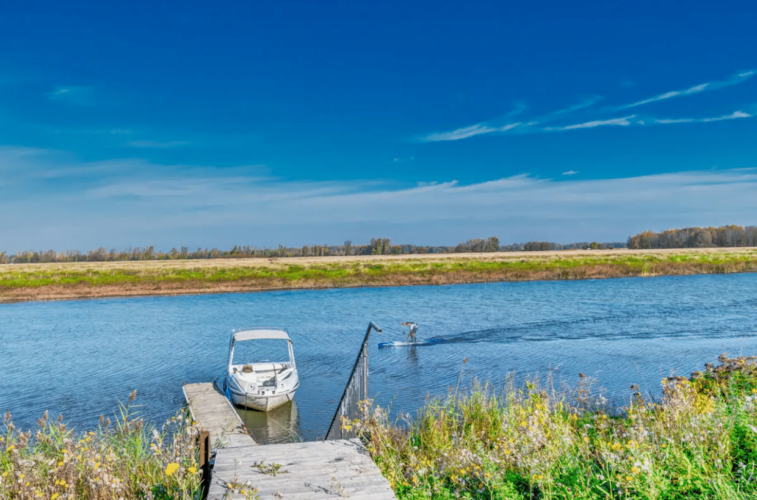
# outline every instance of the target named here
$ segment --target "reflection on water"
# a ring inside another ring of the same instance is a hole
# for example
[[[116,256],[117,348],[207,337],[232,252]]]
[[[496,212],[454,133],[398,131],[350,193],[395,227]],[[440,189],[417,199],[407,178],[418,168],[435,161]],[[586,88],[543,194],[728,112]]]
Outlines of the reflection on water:
[[[297,401],[293,401],[268,412],[264,412],[247,409],[240,407],[236,407],[238,412],[256,443],[260,444],[283,443],[302,440],[299,427],[299,419]]]
[[[262,293],[116,299],[0,305],[0,413],[10,410],[18,427],[31,428],[46,409],[80,428],[96,426],[99,414],[111,415],[134,388],[138,391],[139,412],[146,419],[160,423],[183,405],[182,382],[209,382],[225,371],[231,329],[260,325],[286,327],[292,339],[301,383],[294,404],[266,415],[245,410],[243,417],[260,442],[288,440],[293,435],[308,441],[324,436],[350,373],[369,319],[383,327],[383,335],[373,334],[370,346],[370,389],[378,404],[391,407],[393,412],[413,412],[430,396],[444,395],[456,383],[465,358],[466,383],[474,376],[498,384],[511,372],[518,381],[529,375],[552,375],[556,383],[576,384],[579,371],[597,379],[609,397],[621,402],[631,396],[630,384],[640,384],[643,393],[659,394],[661,378],[673,373],[687,375],[722,354],[757,354],[757,274],[744,274],[561,282],[499,283],[451,286],[266,292]],[[418,338],[444,337],[447,343],[413,348],[377,349],[378,342],[404,339],[400,321],[416,321],[420,326]]]

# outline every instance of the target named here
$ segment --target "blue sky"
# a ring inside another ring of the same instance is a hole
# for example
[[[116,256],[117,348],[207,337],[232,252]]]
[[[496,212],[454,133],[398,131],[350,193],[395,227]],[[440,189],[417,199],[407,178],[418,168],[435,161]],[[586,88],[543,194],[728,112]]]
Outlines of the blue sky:
[[[502,241],[615,241],[642,230],[696,225],[757,224],[757,40],[753,35],[757,6],[751,2],[434,2],[93,2],[4,2],[0,13],[0,248],[13,252],[29,248],[79,249],[155,245],[161,248],[247,244],[263,246],[364,242],[373,236],[387,236],[397,243],[450,244],[473,237],[499,236]]]

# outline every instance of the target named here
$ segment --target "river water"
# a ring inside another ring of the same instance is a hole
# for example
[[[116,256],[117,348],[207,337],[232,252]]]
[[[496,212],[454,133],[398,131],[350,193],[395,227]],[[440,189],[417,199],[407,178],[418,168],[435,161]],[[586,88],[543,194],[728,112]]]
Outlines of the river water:
[[[474,376],[500,384],[509,372],[521,380],[528,375],[552,376],[556,384],[576,384],[579,371],[598,380],[609,398],[621,402],[630,396],[630,384],[639,384],[644,394],[659,395],[660,379],[672,373],[687,375],[726,352],[732,355],[757,355],[757,274],[701,276],[380,288],[90,300],[0,305],[0,411],[10,410],[18,427],[30,428],[47,408],[79,428],[94,427],[100,414],[111,415],[134,388],[138,391],[139,413],[158,424],[183,405],[181,382],[200,382],[222,377],[231,329],[260,325],[286,327],[293,340],[301,384],[294,403],[272,413],[244,412],[244,418],[260,442],[286,441],[295,437],[309,440],[324,436],[349,374],[369,320],[384,328],[383,335],[371,334],[370,387],[380,405],[390,404],[395,412],[414,412],[428,396],[444,395],[457,381],[466,358],[464,384]],[[443,337],[452,342],[425,347],[377,349],[378,342],[403,339],[400,321],[416,321],[420,326],[418,338]]]

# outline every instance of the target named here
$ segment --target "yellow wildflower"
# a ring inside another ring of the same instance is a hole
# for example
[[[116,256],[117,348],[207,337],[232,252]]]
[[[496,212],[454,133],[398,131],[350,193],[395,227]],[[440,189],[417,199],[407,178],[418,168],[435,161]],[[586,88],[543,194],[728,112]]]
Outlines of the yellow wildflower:
[[[194,474],[198,471],[197,470],[195,467],[188,467],[187,470],[189,473]]]
[[[55,493],[51,496],[50,500],[56,500],[56,499],[59,495],[59,493]]]
[[[631,470],[632,473],[634,474],[638,474],[640,471],[641,470],[637,467],[635,465]]]
[[[176,472],[179,468],[179,464],[177,463],[169,463],[166,467],[165,471],[165,475],[170,476]]]

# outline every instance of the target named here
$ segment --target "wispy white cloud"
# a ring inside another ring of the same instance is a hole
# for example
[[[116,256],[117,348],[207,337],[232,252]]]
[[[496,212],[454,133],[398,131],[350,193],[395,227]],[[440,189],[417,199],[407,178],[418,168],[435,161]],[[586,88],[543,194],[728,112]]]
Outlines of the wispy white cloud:
[[[692,123],[704,123],[722,121],[754,117],[751,114],[740,111],[736,111],[730,114],[716,117],[700,118],[689,118],[667,119],[655,119],[653,123],[660,124],[669,124]]]
[[[80,105],[88,105],[92,104],[92,96],[93,90],[91,87],[81,86],[58,86],[46,94],[48,98],[53,101],[61,102]]]
[[[563,176],[570,176],[578,174],[578,172],[573,170],[569,170],[562,173]]]
[[[604,98],[600,96],[593,96],[588,98],[587,98],[576,104],[550,113],[533,121],[536,123],[543,123],[550,122],[564,115],[568,115],[573,113],[590,107],[602,100]]]
[[[629,104],[618,107],[617,109],[627,109],[673,98],[686,96],[696,94],[707,91],[711,91],[738,84],[743,82],[757,74],[757,71],[751,70],[739,73],[726,80],[704,83],[693,86],[686,89],[666,92],[662,94],[648,98]]]
[[[126,144],[128,147],[139,148],[162,149],[174,148],[184,146],[190,143],[187,141],[165,141],[143,140],[138,140],[134,141],[131,141]]]
[[[678,97],[697,94],[739,84],[757,75],[757,70],[739,72],[726,80],[703,83],[681,90],[671,91],[624,105],[591,111],[590,108],[604,98],[600,96],[592,96],[574,105],[548,113],[530,120],[522,120],[518,122],[499,125],[494,122],[484,122],[446,132],[431,133],[422,137],[420,141],[429,142],[456,141],[487,134],[510,132],[519,134],[576,130],[610,126],[653,125],[691,123],[704,123],[752,117],[753,115],[740,111],[728,115],[709,118],[658,119],[651,117],[634,119],[637,115],[612,118],[606,118],[608,112],[619,111]],[[562,122],[572,115],[578,115],[586,117],[584,121],[562,125],[547,125],[553,122]],[[518,107],[512,114],[523,114],[526,110],[525,105]],[[589,119],[593,115],[596,119]]]
[[[526,104],[522,102],[516,102],[514,108],[503,117],[492,121],[484,122],[445,132],[430,133],[420,138],[420,142],[432,142],[455,141],[465,139],[476,136],[486,134],[507,132],[523,125],[531,125],[518,122],[512,122],[511,119],[526,112],[528,108]]]
[[[557,127],[545,127],[544,130],[551,131],[562,131],[610,126],[628,126],[634,124],[629,120],[635,118],[636,114],[624,117],[604,120],[597,120],[575,124]]]
[[[518,127],[522,124],[517,122],[501,126],[495,127],[483,124],[478,124],[466,127],[449,132],[435,133],[429,134],[420,139],[424,142],[429,142],[452,141],[460,140],[483,134],[488,134],[496,132],[506,132]]]
[[[409,156],[411,157],[407,157],[401,158],[403,157],[397,157],[393,158],[393,162],[396,163],[403,163],[416,160],[414,156]]]
[[[431,133],[421,138],[421,142],[431,142],[454,141],[465,139],[479,135],[495,133],[503,133],[511,131],[523,132],[525,133],[539,131],[535,127],[538,125],[551,122],[561,117],[589,107],[593,105],[602,99],[600,96],[593,96],[582,101],[575,105],[549,113],[536,119],[525,122],[513,122],[500,125],[495,125],[491,122],[480,123],[448,132]],[[510,118],[523,113],[527,110],[526,104],[519,103],[513,111],[507,114],[505,118]]]
[[[494,132],[495,128],[480,124],[476,124],[448,132],[432,133],[425,136],[421,139],[424,142],[454,141],[469,138],[478,135],[486,134]]]
[[[10,181],[0,187],[0,213],[24,213],[24,218],[0,217],[0,231],[6,251],[28,248],[80,248],[152,244],[170,246],[183,244],[222,245],[243,243],[274,246],[278,244],[297,245],[319,241],[361,241],[382,233],[399,242],[443,244],[492,233],[507,241],[548,240],[623,240],[630,234],[646,229],[755,222],[748,217],[757,212],[757,169],[697,171],[614,179],[588,179],[569,176],[554,180],[523,175],[470,184],[449,181],[398,187],[377,181],[291,182],[268,177],[255,168],[224,169],[208,167],[164,165],[129,159],[97,163],[79,162],[44,151],[0,149],[0,179]],[[43,173],[56,171],[58,177],[48,178]],[[67,175],[78,182],[62,182]],[[85,174],[100,168],[96,176]]]

